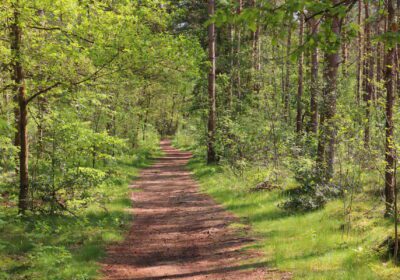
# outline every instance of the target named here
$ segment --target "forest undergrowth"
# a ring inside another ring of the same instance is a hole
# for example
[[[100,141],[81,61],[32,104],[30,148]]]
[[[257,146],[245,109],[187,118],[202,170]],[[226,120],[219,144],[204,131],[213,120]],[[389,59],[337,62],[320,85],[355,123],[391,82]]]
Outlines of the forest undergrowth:
[[[40,212],[31,212],[27,215],[17,215],[14,205],[17,198],[13,190],[9,189],[9,198],[0,200],[0,280],[39,279],[53,280],[66,279],[84,280],[91,279],[98,279],[100,272],[99,262],[105,255],[106,244],[122,241],[132,222],[132,216],[127,210],[131,205],[128,186],[137,178],[140,169],[151,164],[152,158],[160,155],[157,140],[132,151],[131,155],[125,155],[118,158],[115,162],[98,168],[108,174],[99,184],[89,190],[88,195],[91,199],[86,201],[84,206],[75,211],[45,214]]]
[[[365,172],[362,177],[362,187],[364,191],[353,195],[347,193],[342,197],[330,200],[320,209],[309,211],[288,210],[281,206],[291,197],[291,191],[298,189],[300,185],[295,178],[294,172],[280,163],[276,185],[260,187],[260,183],[277,171],[271,167],[249,165],[239,174],[227,164],[207,165],[203,156],[204,152],[190,136],[189,132],[178,134],[174,141],[174,145],[194,152],[194,157],[187,166],[201,185],[202,191],[212,196],[218,202],[241,218],[241,223],[231,225],[246,230],[250,226],[252,234],[256,236],[257,244],[247,249],[261,249],[264,254],[264,260],[271,267],[276,267],[284,271],[292,271],[295,279],[397,279],[400,270],[388,258],[388,236],[393,232],[393,220],[383,218],[384,207],[380,193],[373,190],[376,174]]]

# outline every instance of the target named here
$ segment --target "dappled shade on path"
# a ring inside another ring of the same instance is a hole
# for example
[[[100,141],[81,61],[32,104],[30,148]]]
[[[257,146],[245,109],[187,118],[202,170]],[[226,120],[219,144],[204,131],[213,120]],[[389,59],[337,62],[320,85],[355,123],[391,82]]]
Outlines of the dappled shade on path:
[[[260,257],[255,251],[243,250],[245,246],[251,245],[252,239],[228,226],[237,219],[217,204],[209,196],[199,192],[197,183],[193,179],[189,171],[185,170],[185,166],[191,157],[190,153],[177,150],[172,148],[169,141],[162,141],[161,146],[166,155],[158,159],[156,164],[142,171],[140,178],[131,188],[141,190],[132,192],[134,223],[124,242],[115,245],[108,248],[108,256],[103,262],[104,280],[200,279],[288,279],[290,275],[271,269],[267,269],[267,263],[260,261]]]

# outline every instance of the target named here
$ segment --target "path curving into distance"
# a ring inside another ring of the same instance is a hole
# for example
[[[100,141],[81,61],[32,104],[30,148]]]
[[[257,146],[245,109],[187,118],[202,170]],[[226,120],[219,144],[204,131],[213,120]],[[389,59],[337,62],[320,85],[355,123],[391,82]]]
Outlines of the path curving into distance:
[[[161,141],[161,147],[165,155],[150,167],[142,170],[139,181],[135,181],[131,188],[141,190],[132,193],[131,197],[133,202],[133,225],[125,240],[108,248],[108,255],[102,264],[104,280],[146,280],[169,279],[221,280],[268,279],[291,279],[289,274],[266,268],[267,263],[260,261],[259,253],[242,249],[246,246],[251,245],[252,239],[228,226],[238,220],[233,215],[225,210],[209,196],[201,193],[198,185],[185,166],[191,157],[190,153],[177,150],[172,147],[169,141]]]

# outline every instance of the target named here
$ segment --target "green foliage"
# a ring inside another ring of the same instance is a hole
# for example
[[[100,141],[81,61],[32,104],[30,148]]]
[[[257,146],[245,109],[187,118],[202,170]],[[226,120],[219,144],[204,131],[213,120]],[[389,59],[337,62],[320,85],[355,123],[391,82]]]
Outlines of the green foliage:
[[[98,261],[104,254],[104,245],[108,242],[121,240],[130,217],[123,209],[130,206],[126,184],[136,178],[136,167],[146,167],[149,157],[157,153],[160,138],[174,133],[186,110],[185,106],[200,76],[205,55],[198,38],[189,34],[177,34],[175,27],[179,8],[170,6],[168,1],[116,1],[62,0],[58,1],[38,0],[7,0],[0,3],[0,52],[0,241],[0,279],[94,279],[98,277]],[[16,133],[19,128],[17,123],[19,111],[16,80],[14,68],[19,63],[23,72],[28,114],[29,211],[23,217],[17,215],[19,162]],[[22,34],[17,49],[12,39],[15,21]]]
[[[312,184],[310,185],[304,185],[299,188],[292,190],[288,191],[289,195],[289,199],[280,204],[279,203],[279,207],[293,213],[300,213],[304,211],[311,211],[319,209],[324,207],[328,201],[342,197],[344,192],[343,187],[333,184]]]
[[[148,165],[150,156],[155,154],[144,149],[135,151],[135,155],[145,155],[139,160],[137,156],[124,157],[113,164],[112,171],[103,171],[90,168],[80,168],[80,177],[65,178],[65,182],[70,179],[82,187],[77,187],[74,191],[86,193],[86,206],[83,208],[75,193],[75,200],[67,201],[66,204],[73,214],[65,212],[55,215],[33,214],[23,217],[16,215],[16,209],[8,207],[0,201],[0,279],[54,279],[99,279],[99,267],[98,263],[105,254],[104,246],[111,242],[121,241],[130,224],[131,216],[124,210],[132,204],[128,198],[128,185],[137,175],[137,167]],[[79,207],[79,211],[74,211],[75,207]],[[153,151],[158,150],[154,146]],[[107,174],[106,178],[100,178]]]
[[[38,0],[34,1],[19,0],[15,1],[3,1],[0,5],[0,24],[6,27],[0,31],[0,38],[12,38],[12,24],[16,20],[22,34],[18,55],[11,40],[1,40],[1,68],[7,70],[0,73],[0,88],[2,92],[0,104],[0,178],[5,182],[7,195],[15,196],[17,182],[15,166],[18,166],[18,147],[14,146],[18,126],[16,122],[18,111],[14,73],[12,68],[18,61],[24,73],[28,106],[29,177],[31,185],[30,204],[31,210],[54,213],[84,207],[99,199],[90,190],[110,176],[102,170],[112,166],[121,155],[132,156],[132,149],[152,151],[162,136],[173,134],[182,118],[185,103],[200,75],[200,66],[204,57],[198,38],[188,35],[174,33],[175,8],[167,8],[153,1],[130,2],[122,1],[88,1],[64,0],[55,2]]]
[[[206,26],[214,21],[217,27],[217,127],[215,143],[220,165],[194,165],[196,173],[207,185],[207,191],[240,215],[247,216],[266,241],[261,245],[276,266],[296,272],[296,276],[306,279],[374,279],[394,274],[398,269],[381,265],[370,248],[389,233],[386,223],[378,218],[364,219],[362,215],[376,209],[372,201],[378,200],[385,170],[385,78],[378,68],[385,68],[383,51],[400,40],[398,32],[384,32],[385,5],[378,1],[364,1],[361,5],[370,4],[372,16],[358,24],[354,0],[342,2],[300,0],[244,2],[243,9],[239,12],[238,1],[218,0],[216,16],[208,20],[205,2],[190,0],[152,1],[100,0],[3,0],[0,5],[0,119],[0,209],[0,279],[94,279],[98,267],[93,263],[102,256],[105,242],[119,239],[128,219],[122,210],[127,204],[125,183],[136,176],[131,166],[143,167],[156,151],[160,139],[174,135],[174,145],[195,151],[197,158],[206,154],[209,103],[207,93]],[[17,216],[18,176],[18,109],[17,95],[19,87],[14,67],[19,64],[23,73],[28,107],[29,210],[25,217]],[[335,129],[334,177],[323,185],[315,172],[322,166],[316,166],[317,147],[324,135],[324,129],[312,133],[312,91],[319,109],[319,123],[328,109],[334,108],[334,115],[326,126]],[[249,193],[259,182],[271,182],[283,188],[283,192]],[[325,56],[340,51],[344,56],[338,69],[326,69]],[[319,54],[318,77],[315,85],[311,83],[311,53],[317,49]],[[358,35],[365,32],[366,24],[376,24],[370,42],[354,43]],[[337,70],[337,90],[327,97],[330,70]],[[374,97],[368,108],[363,99],[367,82],[373,83]],[[374,58],[375,76],[364,80],[370,56]],[[300,13],[306,17],[304,41],[299,39]],[[299,107],[303,130],[295,133],[295,116]],[[342,26],[340,36],[332,31],[333,19],[336,15]],[[374,53],[359,57],[359,46],[372,46]],[[17,49],[12,39],[15,26],[22,31]],[[298,72],[304,71],[302,96],[295,97],[300,88]],[[400,119],[399,110],[395,107],[395,124]],[[304,63],[299,68],[300,56],[304,54]],[[312,33],[312,21],[319,26]],[[367,231],[376,231],[369,239]],[[343,237],[348,227],[347,240]],[[370,135],[365,137],[367,127]]]
[[[18,150],[17,149],[12,142],[11,137],[13,130],[8,124],[6,121],[0,118],[0,173],[0,177],[1,179],[1,174],[14,168],[15,162],[14,160]]]
[[[338,200],[329,201],[324,208],[310,212],[304,212],[290,213],[283,209],[276,207],[286,199],[278,189],[268,192],[250,192],[250,188],[254,186],[251,182],[258,177],[264,177],[269,170],[257,168],[247,169],[243,177],[235,177],[229,170],[207,166],[201,158],[196,158],[188,165],[200,182],[203,191],[211,195],[220,203],[240,217],[245,225],[250,225],[254,235],[258,237],[256,244],[246,249],[259,249],[263,251],[265,256],[263,260],[284,271],[291,271],[297,279],[337,279],[338,275],[342,279],[383,279],[387,280],[396,279],[400,269],[388,263],[382,265],[381,255],[374,250],[375,246],[383,241],[390,231],[391,225],[389,221],[382,219],[382,206],[377,206],[376,199],[360,194],[353,198],[351,230],[347,231],[342,202]],[[293,181],[291,176],[280,177],[281,184],[292,190],[298,185]],[[291,174],[286,170],[280,170],[282,174]],[[372,175],[362,182],[366,182],[371,179]],[[374,207],[374,211],[369,210]]]
[[[343,186],[332,183],[325,184],[321,182],[315,169],[315,164],[306,158],[304,159],[299,159],[293,163],[290,167],[292,170],[294,179],[296,180],[299,186],[293,189],[286,190],[288,199],[278,205],[281,208],[293,213],[297,213],[305,211],[313,211],[324,207],[328,201],[342,197],[345,190]]]

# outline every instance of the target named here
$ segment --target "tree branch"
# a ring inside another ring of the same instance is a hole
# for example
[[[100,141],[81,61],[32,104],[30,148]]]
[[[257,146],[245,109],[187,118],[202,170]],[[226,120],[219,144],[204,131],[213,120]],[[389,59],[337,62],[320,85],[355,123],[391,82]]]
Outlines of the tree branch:
[[[9,87],[10,89],[13,85],[14,84],[9,84],[0,89],[0,92],[2,92],[8,89]]]
[[[357,1],[362,1],[360,0],[342,0],[342,1],[337,3],[330,7],[322,10],[310,15],[311,16],[305,17],[305,22],[306,22],[312,18],[313,18],[318,15],[324,14],[328,12],[329,12],[330,9],[335,8],[341,5],[346,3],[349,4],[349,8],[348,10],[352,8]]]
[[[93,73],[87,77],[79,81],[71,83],[71,85],[78,85],[95,78],[101,71],[109,65],[119,56],[119,52],[116,53],[110,60],[105,63]],[[26,104],[28,104],[33,100],[39,96],[65,83],[61,82],[60,80],[52,85],[40,90],[34,94],[26,100]]]
[[[37,97],[53,89],[54,88],[55,88],[62,84],[61,82],[56,82],[56,83],[52,85],[37,92],[30,97],[26,100],[26,104],[28,104]]]
[[[119,50],[109,61],[105,63],[93,73],[87,77],[77,82],[71,84],[74,85],[78,85],[83,83],[96,77],[99,72],[100,72],[113,62],[119,55]]]
[[[60,27],[51,27],[33,26],[27,26],[28,28],[40,30],[49,31],[59,31],[64,34],[67,35],[75,37],[89,43],[93,44],[96,42],[94,41],[89,39],[81,36],[74,33],[69,32],[65,30]]]

